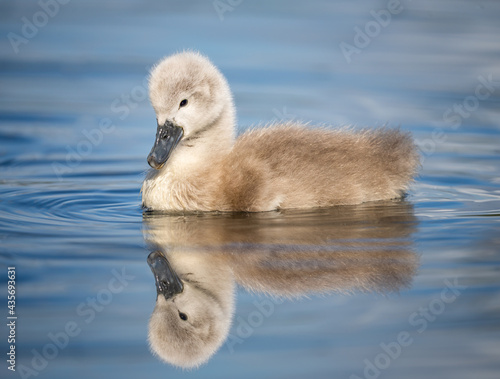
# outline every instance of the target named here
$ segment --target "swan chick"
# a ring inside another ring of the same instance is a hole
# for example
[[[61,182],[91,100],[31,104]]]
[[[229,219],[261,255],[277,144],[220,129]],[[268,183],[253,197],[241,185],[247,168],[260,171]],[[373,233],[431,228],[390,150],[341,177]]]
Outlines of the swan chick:
[[[193,368],[205,363],[219,348],[225,340],[229,332],[234,309],[233,279],[221,280],[221,270],[213,270],[208,263],[208,271],[204,266],[205,261],[200,257],[194,259],[190,257],[179,262],[177,272],[162,252],[154,251],[148,257],[148,263],[154,275],[157,292],[157,298],[156,305],[149,322],[149,333],[148,338],[152,352],[168,363],[183,368]]]
[[[380,128],[368,130],[314,128],[298,123],[275,124],[250,130],[235,140],[235,109],[229,85],[223,75],[206,57],[194,52],[183,52],[163,59],[152,71],[149,83],[150,99],[157,117],[157,129],[155,142],[147,160],[151,167],[142,185],[142,204],[147,209],[168,211],[236,211],[255,212],[291,208],[306,208],[353,204],[401,197],[407,190],[419,166],[418,152],[410,135],[395,129]]]

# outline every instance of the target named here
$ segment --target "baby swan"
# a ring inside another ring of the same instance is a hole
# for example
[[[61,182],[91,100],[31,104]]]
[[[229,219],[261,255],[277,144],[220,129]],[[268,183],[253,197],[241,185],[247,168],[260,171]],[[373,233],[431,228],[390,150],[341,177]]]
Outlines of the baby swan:
[[[381,129],[355,131],[347,129],[332,130],[324,128],[312,128],[296,123],[279,124],[248,131],[235,140],[235,111],[228,83],[220,72],[206,57],[194,52],[183,52],[163,59],[152,71],[149,84],[150,98],[157,117],[157,130],[155,143],[148,157],[148,162],[152,169],[148,172],[141,189],[143,206],[152,210],[177,211],[266,211],[288,208],[307,208],[359,203],[400,197],[407,189],[419,165],[418,153],[410,135],[397,130]]]

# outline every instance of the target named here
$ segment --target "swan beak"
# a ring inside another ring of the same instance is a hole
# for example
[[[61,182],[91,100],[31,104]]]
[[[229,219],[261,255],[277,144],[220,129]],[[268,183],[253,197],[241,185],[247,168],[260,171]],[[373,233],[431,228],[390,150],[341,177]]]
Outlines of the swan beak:
[[[167,120],[164,125],[158,125],[155,142],[153,147],[147,158],[148,163],[152,168],[157,169],[162,168],[172,152],[182,138],[184,132],[182,127],[178,126]]]
[[[157,296],[162,295],[168,300],[183,291],[183,284],[179,277],[172,268],[168,261],[160,251],[154,251],[148,255],[147,261],[154,275],[157,292]]]

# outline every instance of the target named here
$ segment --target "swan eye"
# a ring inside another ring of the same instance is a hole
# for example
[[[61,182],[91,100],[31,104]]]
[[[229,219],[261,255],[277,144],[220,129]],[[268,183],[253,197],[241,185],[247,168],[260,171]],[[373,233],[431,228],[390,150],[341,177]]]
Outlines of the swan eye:
[[[185,313],[179,312],[179,316],[181,320],[186,321],[187,321],[188,317]]]
[[[187,99],[183,99],[180,103],[179,107],[183,107],[187,105],[188,101]]]

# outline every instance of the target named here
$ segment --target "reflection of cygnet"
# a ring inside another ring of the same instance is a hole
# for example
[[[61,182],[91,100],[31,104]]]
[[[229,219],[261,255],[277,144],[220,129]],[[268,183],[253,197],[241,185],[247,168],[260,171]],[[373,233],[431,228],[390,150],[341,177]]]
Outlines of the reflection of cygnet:
[[[157,292],[157,300],[155,309],[150,319],[149,332],[149,340],[152,351],[165,361],[171,364],[185,368],[195,367],[207,361],[225,340],[229,331],[234,308],[234,286],[231,274],[224,266],[219,268],[209,262],[209,254],[194,254],[184,253],[175,258],[175,270],[161,252],[155,251],[149,255],[148,262],[155,277]]]
[[[149,338],[152,350],[165,361],[181,367],[195,367],[208,360],[221,345],[228,335],[234,308],[234,282],[249,290],[281,297],[294,298],[316,294],[366,292],[391,292],[409,286],[418,266],[418,256],[413,252],[410,238],[416,223],[411,204],[404,202],[391,202],[383,204],[361,205],[311,212],[297,212],[207,215],[194,214],[181,216],[150,214],[144,216],[144,237],[153,252],[147,260],[155,276],[158,294],[156,306],[150,321]]]
[[[145,179],[142,188],[142,201],[144,207],[154,210],[183,211],[265,211],[290,208],[306,208],[359,203],[400,197],[407,189],[419,165],[419,159],[416,147],[408,133],[384,128],[360,131],[345,129],[311,128],[299,123],[279,124],[246,132],[235,141],[235,112],[231,93],[225,78],[208,59],[196,53],[184,52],[166,58],[156,65],[151,74],[150,83],[150,98],[157,117],[157,131],[154,145],[148,157],[148,162],[152,168]]]

